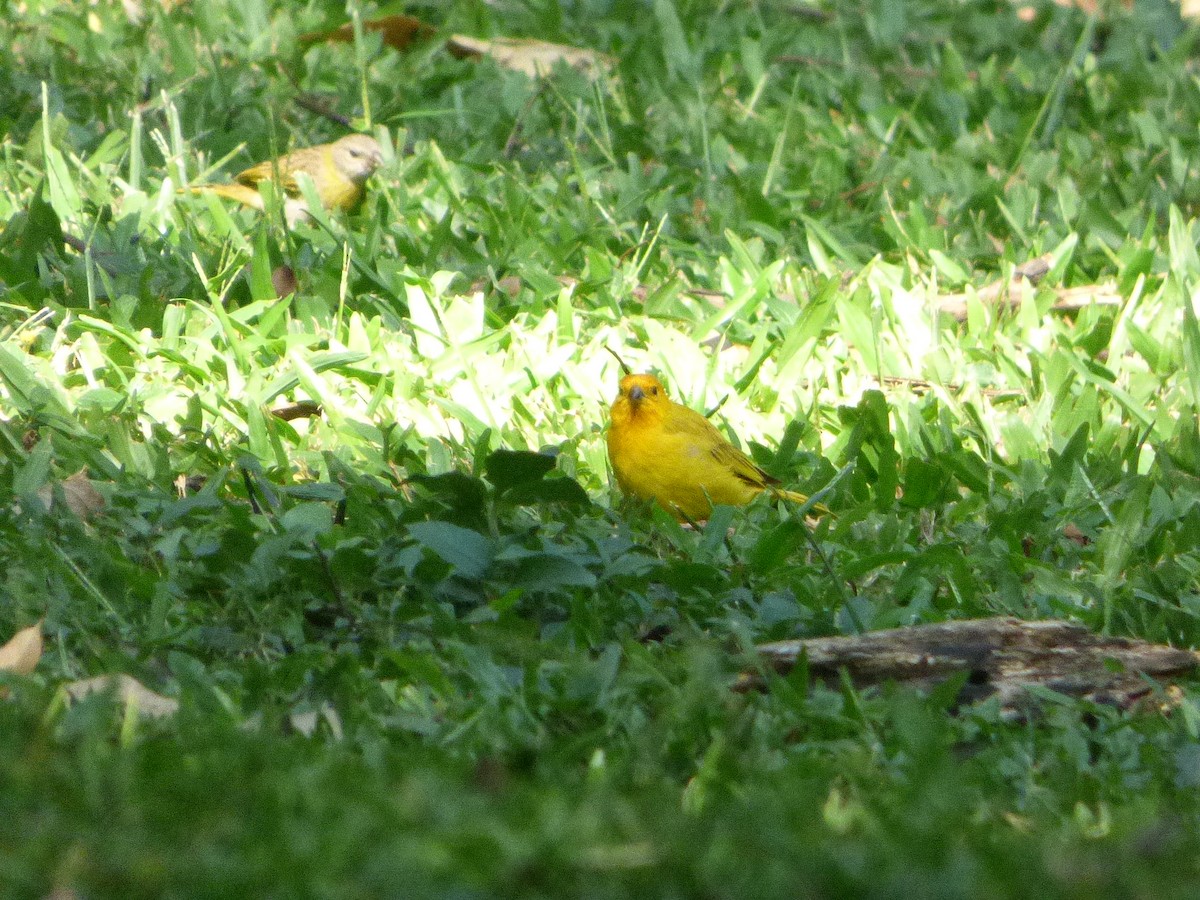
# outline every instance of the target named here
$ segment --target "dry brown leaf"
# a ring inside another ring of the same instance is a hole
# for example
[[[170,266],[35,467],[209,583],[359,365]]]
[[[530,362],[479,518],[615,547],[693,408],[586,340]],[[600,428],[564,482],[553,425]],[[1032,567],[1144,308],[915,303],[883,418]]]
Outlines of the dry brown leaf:
[[[499,279],[496,283],[499,290],[510,298],[516,297],[522,289],[523,285],[522,279],[516,275],[507,275]]]
[[[65,479],[61,484],[64,502],[69,510],[82,520],[89,521],[105,508],[105,500],[87,477],[83,469]],[[38,492],[38,496],[48,511],[53,507],[54,495],[53,484],[46,484]]]
[[[24,675],[32,673],[41,657],[43,650],[42,621],[18,631],[0,650],[0,671],[8,671]]]
[[[298,281],[294,271],[290,266],[282,265],[272,270],[272,285],[277,297],[283,298],[296,292],[298,288]]]
[[[524,285],[520,276],[511,274],[495,280],[491,278],[479,278],[472,282],[469,292],[474,293],[483,292],[494,286],[500,293],[509,298],[513,298],[519,294]]]
[[[500,65],[535,78],[549,74],[559,62],[565,63],[594,80],[611,71],[615,64],[614,58],[593,50],[546,42],[535,39],[513,38],[478,39],[462,35],[454,35],[446,42],[448,51],[458,58],[476,59],[485,56],[493,58]]]
[[[361,22],[363,32],[378,32],[382,34],[384,44],[398,50],[405,50],[415,41],[429,37],[435,32],[432,27],[418,19],[404,15],[392,15]],[[352,22],[331,30],[310,32],[299,36],[298,42],[302,47],[318,42],[348,43],[354,41],[354,30]]]
[[[73,701],[77,701],[93,693],[112,691],[117,699],[126,706],[134,706],[139,713],[155,718],[174,714],[178,709],[179,705],[178,701],[164,696],[148,689],[137,680],[125,674],[103,675],[70,683],[65,686],[65,690]]]
[[[1072,522],[1063,527],[1063,536],[1069,540],[1081,546],[1086,546],[1091,543],[1091,539],[1085,534]]]

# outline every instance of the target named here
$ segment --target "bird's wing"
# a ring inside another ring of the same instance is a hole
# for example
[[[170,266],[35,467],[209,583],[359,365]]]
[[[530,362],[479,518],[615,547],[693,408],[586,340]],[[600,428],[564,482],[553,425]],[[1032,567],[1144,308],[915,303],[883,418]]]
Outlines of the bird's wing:
[[[251,187],[256,187],[261,180],[274,180],[277,173],[281,180],[280,185],[284,193],[288,195],[296,195],[300,190],[293,171],[297,168],[293,163],[293,157],[297,154],[289,154],[276,162],[271,160],[261,162],[242,171],[235,177],[238,183]]]
[[[667,424],[669,429],[690,439],[699,447],[706,448],[718,462],[740,480],[754,487],[763,488],[780,482],[759,468],[746,454],[732,445],[709,420],[692,410],[680,406],[681,412],[669,417]]]
[[[236,182],[249,187],[255,187],[261,180],[273,178],[275,171],[275,164],[271,161],[263,161],[240,172],[235,177]]]
[[[771,476],[759,467],[745,454],[724,440],[721,444],[713,447],[712,454],[721,464],[729,469],[737,478],[754,487],[765,488],[779,483],[779,480]]]

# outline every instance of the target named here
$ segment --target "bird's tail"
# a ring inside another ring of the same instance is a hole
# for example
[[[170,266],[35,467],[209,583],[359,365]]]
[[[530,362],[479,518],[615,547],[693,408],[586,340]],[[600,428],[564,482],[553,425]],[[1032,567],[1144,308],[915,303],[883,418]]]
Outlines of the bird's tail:
[[[259,191],[255,188],[238,183],[230,183],[226,184],[210,184],[194,185],[180,189],[180,192],[201,193],[212,193],[230,199],[259,210],[263,210],[263,198]]]
[[[209,184],[195,185],[179,189],[179,193],[210,193],[232,200],[259,211],[264,209],[264,198],[257,188],[235,182],[233,183]],[[301,197],[286,196],[283,203],[283,210],[288,226],[295,226],[298,222],[312,220],[309,215],[307,202]]]
[[[809,497],[801,493],[793,491],[781,489],[772,489],[772,494],[774,497],[790,501],[799,504],[804,504],[809,501]],[[827,507],[820,503],[816,503],[811,506],[809,512],[816,515],[830,515],[831,511]]]

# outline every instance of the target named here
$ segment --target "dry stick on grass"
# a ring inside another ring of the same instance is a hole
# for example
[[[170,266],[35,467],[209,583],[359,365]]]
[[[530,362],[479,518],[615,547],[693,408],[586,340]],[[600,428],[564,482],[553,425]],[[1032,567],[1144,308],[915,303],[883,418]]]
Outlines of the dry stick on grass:
[[[951,382],[938,385],[925,379],[905,376],[891,376],[885,375],[879,377],[880,383],[888,386],[907,387],[915,394],[922,395],[937,386],[952,393],[960,393],[963,389],[963,385]],[[980,395],[995,399],[1023,398],[1025,395],[1021,390],[1014,389],[977,387]]]
[[[1113,284],[1096,284],[1056,290],[1057,299],[1051,309],[1060,310],[1069,310],[1078,309],[1093,305],[1118,305],[1123,301]]]
[[[836,687],[844,671],[857,689],[892,682],[928,689],[956,675],[967,675],[957,700],[963,704],[996,696],[1006,719],[1024,718],[1036,711],[1036,691],[1040,689],[1128,710],[1157,694],[1165,702],[1178,690],[1161,693],[1153,680],[1169,680],[1192,674],[1200,664],[1200,653],[1128,638],[1098,636],[1076,623],[1055,620],[1024,621],[1009,617],[951,622],[879,631],[857,636],[788,640],[757,647],[766,667],[785,674],[804,661],[810,674]],[[736,686],[740,691],[764,686],[764,679],[757,673],[744,673]]]
[[[983,304],[1004,306],[1015,308],[1033,296],[1037,284],[1050,268],[1049,254],[1028,261],[1015,269],[1009,280],[999,279],[978,290],[975,295]],[[1060,311],[1077,309],[1092,305],[1119,305],[1123,300],[1113,284],[1099,284],[1076,287],[1056,289],[1056,301],[1051,308]],[[938,312],[952,316],[960,321],[966,320],[969,294],[965,292],[940,296],[935,304]]]
[[[1114,284],[1095,284],[1055,290],[1056,299],[1050,309],[1060,311],[1069,311],[1095,305],[1118,305],[1123,301]],[[1032,297],[1034,289],[1029,281],[1014,279],[1008,282],[997,281],[980,290],[977,295],[982,302],[1012,308],[1018,307],[1026,298]],[[967,318],[967,294],[953,294],[938,298],[937,310],[962,321]]]
[[[514,120],[513,125],[502,152],[503,159],[512,159],[520,148],[526,123],[531,113],[533,105],[544,97],[547,90],[547,84],[543,81],[535,92],[531,93]]]
[[[93,249],[91,257],[92,264],[98,267],[111,277],[117,276],[120,271],[120,267],[115,260],[116,254],[108,252],[98,252]],[[61,236],[65,246],[81,255],[87,254],[89,250],[89,244],[78,237],[64,231]]]
[[[298,106],[344,128],[350,128],[351,124],[350,118],[337,111],[332,105],[333,99],[309,92],[300,92],[292,99]]]

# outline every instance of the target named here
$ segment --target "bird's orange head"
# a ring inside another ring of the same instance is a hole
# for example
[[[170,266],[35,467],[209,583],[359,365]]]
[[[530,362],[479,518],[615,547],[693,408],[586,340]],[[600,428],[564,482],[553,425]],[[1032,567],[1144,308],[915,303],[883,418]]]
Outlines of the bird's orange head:
[[[661,417],[670,403],[665,388],[656,376],[649,374],[629,374],[622,378],[619,388],[619,395],[612,408],[613,423],[623,423],[635,420],[643,421]]]

